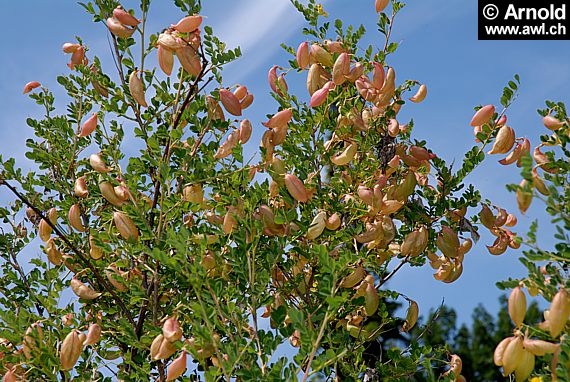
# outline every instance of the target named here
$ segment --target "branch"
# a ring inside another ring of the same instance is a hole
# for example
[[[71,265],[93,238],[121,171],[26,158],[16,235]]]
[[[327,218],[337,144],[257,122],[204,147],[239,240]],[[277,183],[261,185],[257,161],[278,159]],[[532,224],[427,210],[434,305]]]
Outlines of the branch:
[[[402,266],[408,262],[408,257],[405,257],[387,276],[382,279],[377,287],[377,289],[378,289],[384,284],[400,270]]]
[[[48,224],[59,238],[66,244],[69,249],[73,251],[86,267],[92,271],[100,286],[102,286],[115,300],[131,324],[135,327],[135,322],[130,312],[127,308],[124,303],[116,293],[105,281],[99,272],[76,246],[72,243],[69,240],[64,233],[43,214],[43,213],[15,188],[4,179],[0,179],[0,186],[4,185],[19,199],[30,208]]]
[[[397,13],[393,11],[392,14],[390,21],[390,25],[388,31],[386,35],[385,46],[384,44],[383,52],[386,53],[388,47],[389,41],[391,34],[393,23],[396,14]]]
[[[329,317],[328,312],[327,312],[324,319],[322,323],[316,340],[313,346],[313,348],[308,360],[305,370],[304,376],[303,377],[302,382],[306,382],[310,374],[310,367],[318,349],[319,349],[320,343],[324,334],[325,329],[327,324],[328,324]]]

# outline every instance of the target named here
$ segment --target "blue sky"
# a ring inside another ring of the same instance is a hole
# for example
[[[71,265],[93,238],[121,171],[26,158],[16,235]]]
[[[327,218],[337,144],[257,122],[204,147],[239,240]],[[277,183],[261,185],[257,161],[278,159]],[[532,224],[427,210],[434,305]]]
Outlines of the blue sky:
[[[567,41],[477,41],[477,1],[418,0],[409,2],[397,18],[392,40],[401,43],[398,52],[389,59],[388,64],[395,67],[398,79],[416,79],[428,85],[429,95],[423,103],[405,107],[400,115],[401,123],[413,117],[416,125],[414,132],[417,139],[427,139],[430,147],[444,159],[460,161],[462,154],[475,143],[469,123],[475,105],[493,103],[497,104],[504,84],[517,72],[521,78],[520,95],[508,114],[509,122],[519,136],[528,136],[534,145],[545,131],[535,110],[547,99],[566,101],[570,78],[570,49]],[[73,41],[75,35],[81,36],[94,54],[106,57],[108,48],[106,31],[102,25],[94,25],[82,8],[73,1],[0,1],[0,13],[6,15],[0,27],[4,39],[0,75],[0,125],[2,140],[0,151],[5,157],[14,156],[22,167],[31,166],[24,156],[26,139],[32,135],[25,122],[26,117],[40,117],[41,109],[21,93],[25,82],[38,80],[57,94],[61,94],[55,78],[67,72],[68,57],[61,52],[63,42]],[[228,67],[224,75],[226,85],[244,83],[255,96],[255,102],[245,115],[252,121],[257,132],[249,144],[250,151],[256,148],[265,115],[275,113],[277,105],[269,95],[266,79],[267,70],[274,64],[286,65],[287,56],[279,46],[282,41],[295,47],[306,38],[300,33],[304,20],[287,0],[203,0],[205,20],[229,47],[242,46],[243,57]],[[404,268],[388,286],[417,300],[423,312],[438,305],[443,299],[459,311],[459,321],[469,321],[472,309],[480,302],[490,310],[496,311],[499,292],[494,285],[496,281],[523,274],[523,269],[517,259],[521,252],[512,250],[499,257],[490,256],[482,244],[490,244],[491,238],[483,236],[482,241],[466,256],[462,278],[450,285],[434,281],[431,268]],[[518,182],[518,169],[497,165],[495,157],[468,179],[489,199],[517,214],[514,195],[507,192],[503,185]],[[346,23],[364,24],[369,32],[365,42],[380,47],[384,42],[375,30],[376,17],[373,0],[349,1],[325,1],[324,6],[332,19],[341,16]],[[153,0],[148,30],[157,31],[182,17],[169,0]],[[291,91],[308,98],[304,85],[304,76],[292,73],[287,76]],[[531,216],[542,216],[544,210],[538,202],[527,212]],[[519,216],[518,232],[524,233],[531,219]],[[112,63],[106,58],[102,68],[113,71]],[[65,99],[59,99],[58,104],[63,114]],[[135,2],[124,1],[124,6],[133,9]],[[548,233],[548,224],[545,220],[542,231]],[[2,190],[0,200],[7,200]]]

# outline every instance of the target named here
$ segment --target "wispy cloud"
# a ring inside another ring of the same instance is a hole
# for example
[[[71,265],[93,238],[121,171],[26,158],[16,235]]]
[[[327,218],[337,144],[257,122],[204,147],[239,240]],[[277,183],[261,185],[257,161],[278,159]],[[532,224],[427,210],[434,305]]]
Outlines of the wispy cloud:
[[[213,21],[214,32],[226,43],[229,48],[240,46],[243,57],[227,67],[226,76],[242,80],[246,78],[255,71],[280,49],[276,41],[282,41],[292,34],[299,31],[297,27],[304,20],[288,0],[250,0],[241,2],[239,5],[225,14],[232,14],[231,19],[225,19],[223,25]]]

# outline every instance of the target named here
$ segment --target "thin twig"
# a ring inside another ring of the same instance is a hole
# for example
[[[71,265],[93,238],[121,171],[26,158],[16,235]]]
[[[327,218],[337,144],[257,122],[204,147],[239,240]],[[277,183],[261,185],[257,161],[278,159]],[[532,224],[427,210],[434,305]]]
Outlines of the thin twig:
[[[391,34],[393,22],[396,14],[393,10],[390,21],[390,25],[388,31],[386,35],[385,46],[384,44],[383,52],[386,53],[388,47],[389,41]]]
[[[16,269],[20,276],[29,293],[36,301],[34,304],[38,312],[39,316],[43,316],[44,308],[47,312],[49,316],[50,313],[46,306],[44,306],[35,293],[32,289],[28,279],[26,275],[23,271],[17,260],[16,255],[11,249],[10,251],[10,256],[12,260],[11,263],[12,267]]]
[[[381,280],[376,288],[378,289],[384,284],[400,270],[403,265],[407,263],[408,259],[408,257],[405,257],[388,275]]]
[[[310,367],[318,349],[319,349],[321,340],[324,335],[325,330],[327,323],[328,325],[329,316],[328,312],[327,312],[322,323],[316,340],[313,346],[313,348],[308,360],[305,370],[304,376],[303,377],[302,382],[306,382],[306,381],[310,374]]]

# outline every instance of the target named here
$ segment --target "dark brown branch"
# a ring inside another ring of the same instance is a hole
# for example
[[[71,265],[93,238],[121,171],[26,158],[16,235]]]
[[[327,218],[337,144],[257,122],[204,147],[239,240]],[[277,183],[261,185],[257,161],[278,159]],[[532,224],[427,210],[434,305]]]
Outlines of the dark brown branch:
[[[398,272],[404,264],[406,264],[408,260],[408,257],[405,257],[386,277],[382,278],[382,279],[377,287],[377,290]]]
[[[206,72],[206,67],[204,64],[201,71],[198,75],[196,79],[192,84],[186,96],[184,101],[177,114],[172,127],[173,130],[177,128],[181,120],[182,115],[189,102],[194,99],[194,98],[203,87],[199,89],[196,87],[201,80]],[[153,201],[150,212],[149,221],[150,226],[153,226],[155,215],[153,210],[157,207],[160,190],[160,182],[158,178],[155,178],[154,183],[154,192]],[[171,141],[169,136],[165,149],[163,156],[163,161],[167,160],[170,156],[170,145]],[[210,78],[204,86],[212,80]]]
[[[15,188],[4,179],[0,179],[0,186],[4,185],[20,200],[29,207],[33,209],[35,213],[43,219],[52,229],[55,234],[66,244],[69,249],[73,251],[86,267],[90,269],[95,277],[99,285],[111,294],[131,324],[135,327],[135,322],[131,314],[120,297],[116,293],[105,281],[99,272],[76,246],[72,243],[69,240],[63,232],[44,215],[42,211],[33,204]]]

